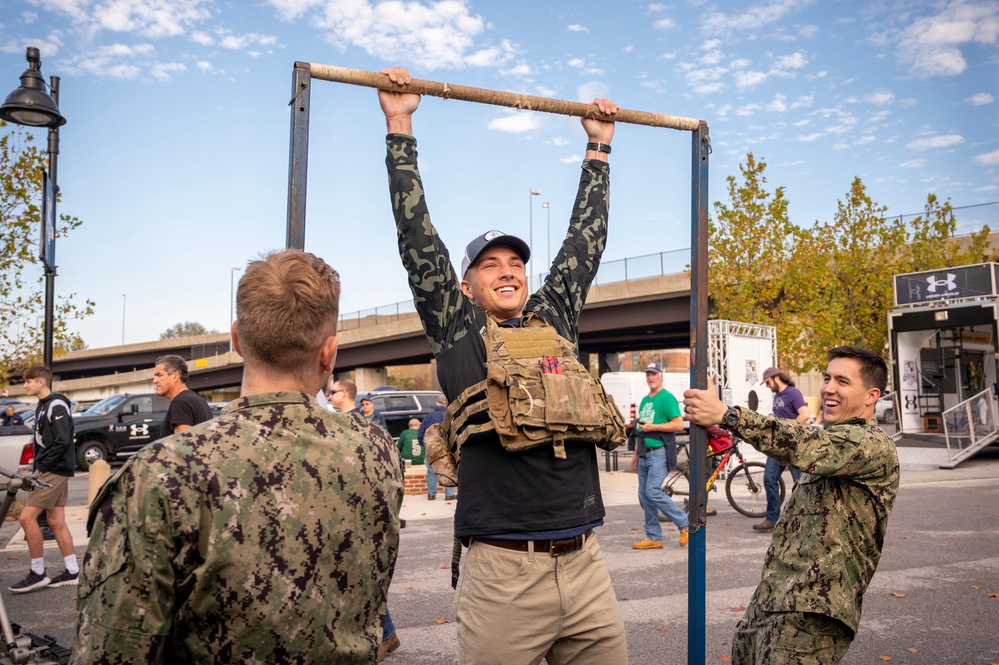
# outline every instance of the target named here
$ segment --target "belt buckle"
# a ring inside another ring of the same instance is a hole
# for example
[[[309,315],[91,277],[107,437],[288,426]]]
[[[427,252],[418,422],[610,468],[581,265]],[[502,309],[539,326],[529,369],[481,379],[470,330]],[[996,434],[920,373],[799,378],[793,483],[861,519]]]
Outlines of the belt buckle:
[[[569,539],[557,540],[549,540],[549,555],[554,558],[566,553],[570,553],[577,550],[581,547],[583,536],[577,536]],[[557,552],[556,547],[561,548],[567,548]]]

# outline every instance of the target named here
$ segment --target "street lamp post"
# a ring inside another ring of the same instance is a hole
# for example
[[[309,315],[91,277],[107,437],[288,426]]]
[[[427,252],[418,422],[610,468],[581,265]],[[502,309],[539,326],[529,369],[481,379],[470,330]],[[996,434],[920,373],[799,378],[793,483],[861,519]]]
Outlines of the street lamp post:
[[[51,200],[46,202],[46,192],[43,186],[43,207],[41,256],[44,265],[45,283],[45,314],[43,352],[43,363],[47,368],[52,368],[54,319],[55,238],[57,219],[56,206],[59,190],[57,183],[57,161],[59,150],[59,127],[67,122],[58,109],[59,77],[51,76],[49,86],[51,97],[45,90],[45,84],[41,72],[40,51],[34,47],[27,47],[26,56],[29,66],[20,77],[21,85],[7,96],[6,100],[0,107],[0,119],[24,126],[48,128],[48,179],[52,192]]]
[[[529,248],[533,257],[534,253],[533,246],[533,197],[541,195],[542,191],[532,188],[530,189],[529,204]],[[529,272],[529,290],[533,292],[533,274]]]
[[[546,270],[550,268],[551,264],[550,249],[550,203],[546,201],[547,202],[542,202],[541,206],[546,210],[547,219],[546,224]]]
[[[230,292],[230,334],[229,351],[233,352],[232,333],[231,331],[234,318],[234,274],[242,269],[239,267],[232,267],[231,271]]]

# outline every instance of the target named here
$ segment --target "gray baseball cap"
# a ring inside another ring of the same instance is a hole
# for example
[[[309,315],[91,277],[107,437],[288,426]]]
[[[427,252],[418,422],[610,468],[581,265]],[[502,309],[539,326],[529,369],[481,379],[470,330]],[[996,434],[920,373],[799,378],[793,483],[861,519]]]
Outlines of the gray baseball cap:
[[[472,240],[466,247],[461,266],[461,277],[464,277],[469,267],[476,262],[479,255],[487,249],[496,246],[507,246],[515,251],[525,263],[529,261],[531,253],[528,244],[519,238],[496,230],[491,230]]]

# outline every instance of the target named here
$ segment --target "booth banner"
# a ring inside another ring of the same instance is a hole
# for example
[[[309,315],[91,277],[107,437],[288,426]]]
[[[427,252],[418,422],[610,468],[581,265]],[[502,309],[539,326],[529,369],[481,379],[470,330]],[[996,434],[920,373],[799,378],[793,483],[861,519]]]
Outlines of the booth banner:
[[[989,263],[896,275],[894,279],[895,305],[900,306],[930,303],[946,300],[954,300],[996,295],[997,274],[999,274],[999,264]]]

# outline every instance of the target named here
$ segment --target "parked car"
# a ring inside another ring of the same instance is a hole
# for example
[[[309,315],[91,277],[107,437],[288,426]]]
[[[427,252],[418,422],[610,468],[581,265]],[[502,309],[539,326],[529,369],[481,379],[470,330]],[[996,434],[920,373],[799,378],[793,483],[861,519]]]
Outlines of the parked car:
[[[169,400],[154,393],[112,395],[100,401],[85,412],[74,417],[76,451],[78,468],[85,471],[91,464],[99,459],[111,461],[130,456],[150,442],[160,438],[162,424],[169,406]]]
[[[83,413],[87,411],[91,407],[100,402],[102,400],[94,399],[89,399],[85,400],[81,400],[73,402],[73,407],[71,412],[74,414]]]
[[[0,428],[0,467],[12,472],[17,470],[21,467],[30,467],[33,461],[33,439],[32,428],[25,426],[8,426]],[[0,475],[0,490],[6,489],[9,480],[6,476]]]
[[[222,409],[226,406],[232,401],[227,400],[225,401],[209,402],[209,405],[212,411],[213,417],[218,417],[220,414]]]
[[[381,389],[367,393],[359,393],[356,400],[359,405],[361,398],[367,397],[372,400],[376,412],[380,412],[385,419],[390,435],[394,438],[398,438],[403,431],[408,428],[408,423],[411,418],[423,419],[435,407],[438,396],[443,393],[436,391],[407,391],[394,389],[390,390]]]

